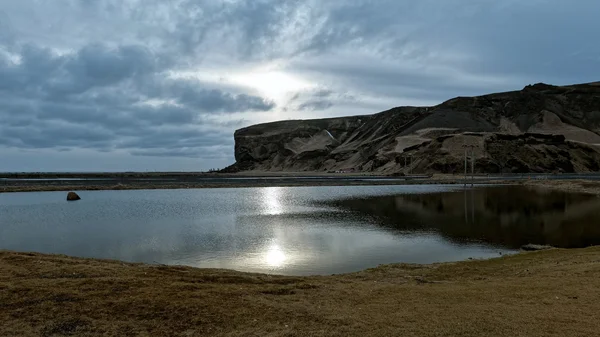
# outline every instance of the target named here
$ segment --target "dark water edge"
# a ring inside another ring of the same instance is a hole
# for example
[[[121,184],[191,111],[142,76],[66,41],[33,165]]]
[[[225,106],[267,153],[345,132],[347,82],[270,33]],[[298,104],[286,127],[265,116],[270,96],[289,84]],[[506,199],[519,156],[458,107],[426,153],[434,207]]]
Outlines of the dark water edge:
[[[484,242],[501,247],[516,249],[528,243],[548,245],[563,248],[579,248],[600,244],[600,197],[593,195],[564,192],[534,187],[512,186],[499,186],[438,193],[357,198],[331,201],[328,205],[371,217],[381,226],[399,232],[433,231],[438,233],[448,240],[456,243],[475,242]]]

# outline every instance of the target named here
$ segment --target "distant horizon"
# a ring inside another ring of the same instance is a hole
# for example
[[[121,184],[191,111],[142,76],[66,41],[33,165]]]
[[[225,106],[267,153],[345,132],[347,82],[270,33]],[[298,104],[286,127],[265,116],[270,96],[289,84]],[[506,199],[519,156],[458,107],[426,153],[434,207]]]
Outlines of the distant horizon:
[[[13,172],[5,171],[0,173],[0,175],[5,174],[17,174],[21,173],[32,174],[88,174],[101,174],[122,173],[210,173],[207,171],[97,171],[99,172],[91,171],[27,171]]]

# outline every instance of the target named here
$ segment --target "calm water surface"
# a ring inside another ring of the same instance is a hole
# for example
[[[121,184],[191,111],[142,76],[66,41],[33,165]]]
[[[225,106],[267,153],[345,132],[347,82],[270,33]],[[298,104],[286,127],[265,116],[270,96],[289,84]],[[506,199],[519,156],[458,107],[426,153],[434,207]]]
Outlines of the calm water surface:
[[[533,242],[568,247],[577,247],[600,243],[600,197],[539,191],[510,187],[492,187],[465,190],[458,186],[422,185],[410,186],[280,187],[225,189],[117,191],[83,191],[79,202],[65,202],[65,192],[14,193],[0,194],[0,249],[68,254],[76,256],[117,259],[138,262],[191,265],[198,267],[225,268],[246,271],[296,275],[344,273],[396,262],[425,263],[494,257],[513,252],[522,244]]]

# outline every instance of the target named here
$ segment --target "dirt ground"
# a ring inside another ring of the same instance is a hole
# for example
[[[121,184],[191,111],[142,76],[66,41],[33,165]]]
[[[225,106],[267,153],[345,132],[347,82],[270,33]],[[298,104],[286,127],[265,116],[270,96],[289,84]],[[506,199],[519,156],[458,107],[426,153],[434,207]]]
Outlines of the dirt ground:
[[[387,265],[354,274],[310,277],[288,277],[251,274],[229,271],[137,264],[26,253],[0,252],[0,336],[371,336],[595,336],[600,330],[600,246],[584,249],[546,251],[520,254],[489,260],[427,265]]]

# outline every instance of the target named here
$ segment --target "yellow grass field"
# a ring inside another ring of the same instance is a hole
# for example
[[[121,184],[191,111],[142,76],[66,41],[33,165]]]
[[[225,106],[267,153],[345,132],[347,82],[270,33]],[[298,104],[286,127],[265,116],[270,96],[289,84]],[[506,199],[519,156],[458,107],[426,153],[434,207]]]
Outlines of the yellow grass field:
[[[387,265],[353,274],[309,277],[289,277],[249,274],[232,271],[149,265],[28,253],[0,252],[0,336],[366,336],[597,336],[600,332],[600,247],[570,250],[555,249],[541,252],[525,253],[489,260],[427,265]]]

